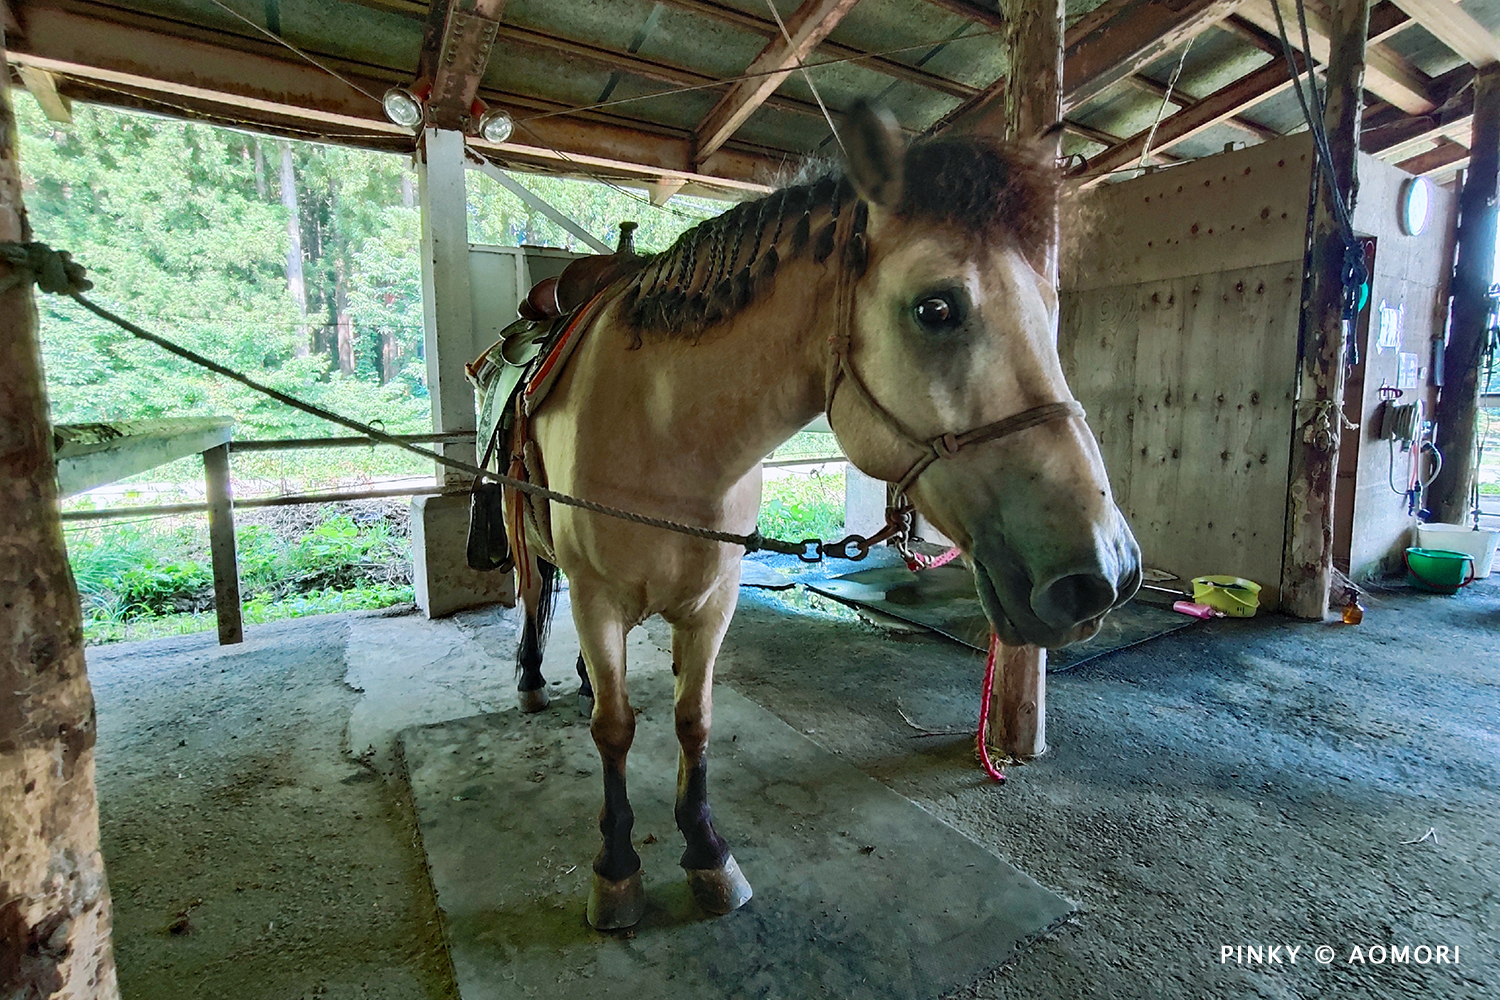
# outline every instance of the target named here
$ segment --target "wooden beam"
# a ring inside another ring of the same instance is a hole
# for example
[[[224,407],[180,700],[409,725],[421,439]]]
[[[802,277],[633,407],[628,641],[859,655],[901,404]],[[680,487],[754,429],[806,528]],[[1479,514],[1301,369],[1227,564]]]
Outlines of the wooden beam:
[[[1333,575],[1335,493],[1342,426],[1348,336],[1344,316],[1344,266],[1346,246],[1334,199],[1341,196],[1351,218],[1354,213],[1358,189],[1357,167],[1370,2],[1366,0],[1337,0],[1325,28],[1330,42],[1324,123],[1331,152],[1333,183],[1317,182],[1306,270],[1298,367],[1297,416],[1293,427],[1281,587],[1282,610],[1299,617],[1321,621],[1327,614]]]
[[[928,4],[941,8],[966,19],[993,29],[1003,29],[1007,22],[1006,16],[998,10],[981,0],[924,0]]]
[[[1441,42],[1475,67],[1483,67],[1500,62],[1500,40],[1453,0],[1392,0]]]
[[[388,121],[376,101],[270,43],[205,29],[186,37],[162,19],[122,12],[118,23],[52,7],[28,8],[27,33],[7,55],[12,65],[27,65],[52,73],[63,91],[76,86],[78,97],[291,135],[380,149],[413,150],[413,134]],[[520,94],[482,90],[480,96],[516,111],[519,125],[513,141],[500,146],[477,143],[507,165],[559,174],[638,178],[642,183],[668,175],[694,186],[739,193],[762,193],[769,189],[762,179],[783,170],[794,154],[774,155],[727,146],[699,166],[694,164],[690,134],[602,113],[554,114],[564,107]],[[390,85],[410,81],[410,70],[363,65],[313,53],[354,84],[377,95]]]
[[[1454,100],[1428,114],[1409,116],[1395,108],[1388,108],[1377,115],[1369,116],[1361,134],[1362,150],[1385,158],[1398,157],[1427,145],[1448,132],[1467,128],[1472,121],[1473,109],[1473,88],[1466,88]]]
[[[1456,255],[1447,341],[1443,356],[1443,382],[1436,407],[1437,443],[1445,461],[1427,496],[1436,522],[1462,523],[1466,520],[1475,477],[1479,369],[1488,337],[1489,288],[1494,276],[1495,249],[1500,230],[1498,198],[1500,194],[1500,64],[1482,68],[1475,80],[1473,154],[1460,197]]]
[[[54,458],[59,496],[66,498],[149,470],[177,459],[197,454],[231,441],[233,426],[231,418],[183,418],[68,425],[54,427]]]
[[[1163,151],[1290,87],[1292,79],[1283,59],[1270,63],[1161,121],[1153,138],[1148,128],[1093,159],[1084,185],[1090,186],[1104,180],[1108,174],[1139,161],[1148,138],[1152,138],[1152,152]]]
[[[1141,2],[1137,0],[1109,0],[1089,15],[1085,32],[1069,31],[1064,59],[1065,70],[1063,108],[1065,112],[1097,96],[1223,20],[1240,5],[1240,0],[1173,0],[1169,2]]]
[[[69,564],[58,514],[48,403],[43,376],[32,279],[11,263],[0,263],[0,492],[6,514],[0,520],[0,752],[0,972],[0,992],[9,997],[69,997],[118,1000],[119,994],[111,944],[112,906],[100,846],[95,774],[96,718],[85,658],[79,595]],[[15,243],[34,239],[24,205],[16,139],[18,131],[7,87],[0,87],[0,241]]]
[[[48,72],[27,66],[18,66],[18,72],[26,88],[37,102],[43,112],[50,120],[64,124],[72,124],[71,105],[69,100],[58,92],[54,77]]]
[[[432,6],[432,18],[440,19],[440,27],[425,33],[421,64],[431,67],[431,91],[426,101],[428,125],[444,129],[470,130],[475,123],[471,121],[471,111],[495,41],[505,0],[448,0]]]
[[[787,37],[774,37],[747,68],[746,74],[761,74],[735,84],[720,100],[699,125],[696,132],[698,142],[696,158],[700,162],[717,151],[807,57],[859,0],[805,0],[786,21]]]
[[[1172,0],[1164,3],[1145,0],[1109,0],[1079,20],[1065,35],[1064,72],[1062,110],[1065,114],[1132,76],[1177,45],[1187,42],[1231,13],[1243,0]],[[932,131],[958,130],[991,131],[1000,128],[1004,113],[1006,78],[1002,78],[942,118]]]
[[[1172,88],[1169,93],[1167,86],[1148,77],[1139,74],[1128,79],[1127,83],[1154,96],[1160,100],[1165,100],[1179,108],[1190,107],[1200,102],[1202,98],[1194,96],[1186,92],[1180,87]],[[1224,120],[1223,124],[1236,128],[1261,140],[1267,140],[1280,137],[1281,133],[1269,127],[1238,116],[1234,116]]]
[[[1415,175],[1427,175],[1442,174],[1465,168],[1471,155],[1469,148],[1444,136],[1439,136],[1432,149],[1396,162],[1398,168]]]
[[[829,59],[854,59],[860,65],[887,76],[963,99],[968,99],[978,92],[978,88],[933,73],[918,66],[825,39],[818,51]],[[765,38],[780,37],[780,32],[774,21],[710,0],[659,0],[662,4],[717,21]],[[350,0],[360,5],[413,18],[426,18],[429,5],[423,0]]]
[[[233,502],[228,443],[224,443],[203,452],[209,527],[211,565],[214,585],[217,628],[220,646],[243,643],[242,609],[233,510]]]
[[[1372,93],[1412,114],[1424,113],[1438,106],[1440,99],[1432,80],[1394,51],[1381,44],[1368,44],[1365,55],[1364,87]],[[1307,0],[1306,8],[1311,60],[1326,65],[1330,58],[1330,24],[1328,8],[1318,0]],[[1271,0],[1246,0],[1237,13],[1275,38],[1278,30]],[[1295,11],[1289,0],[1281,0],[1289,38],[1294,49],[1301,50],[1301,41]]]

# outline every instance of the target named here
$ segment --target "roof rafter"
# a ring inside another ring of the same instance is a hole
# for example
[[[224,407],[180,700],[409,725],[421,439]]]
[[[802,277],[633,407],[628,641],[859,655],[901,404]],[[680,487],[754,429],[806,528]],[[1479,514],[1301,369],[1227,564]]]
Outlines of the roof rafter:
[[[804,0],[785,21],[786,36],[772,38],[746,70],[746,74],[763,74],[734,84],[701,122],[696,131],[698,144],[697,159],[705,159],[719,149],[809,55],[860,0]]]
[[[1398,168],[1417,175],[1438,175],[1452,172],[1465,167],[1469,161],[1470,153],[1469,148],[1445,136],[1439,136],[1433,148],[1427,151],[1400,161],[1395,164]]]
[[[1152,153],[1165,150],[1290,87],[1291,77],[1284,60],[1277,60],[1224,87],[1187,108],[1161,121],[1152,140]],[[1091,162],[1087,184],[1099,183],[1110,173],[1139,161],[1151,131],[1145,130],[1122,143],[1107,150]]]
[[[1384,44],[1366,42],[1364,88],[1409,113],[1418,114],[1432,110],[1439,102],[1433,81]],[[1327,64],[1330,47],[1330,31],[1327,8],[1317,0],[1308,0],[1306,7],[1310,52],[1306,53],[1316,62]],[[1272,7],[1273,0],[1247,0],[1237,12],[1241,17],[1275,38],[1278,31],[1275,12]],[[1300,33],[1294,13],[1287,25],[1289,39],[1294,39],[1292,48],[1301,51]]]
[[[1158,3],[1147,0],[1109,0],[1071,26],[1065,36],[1063,109],[1065,113],[1131,77],[1176,45],[1186,42],[1233,12],[1244,0],[1172,0]],[[936,123],[934,131],[956,128],[986,129],[1004,115],[1005,78],[1001,79]]]
[[[1500,40],[1452,0],[1393,0],[1397,4],[1437,39],[1475,67],[1483,67],[1500,61]]]
[[[210,29],[194,28],[133,11],[128,18],[105,20],[54,7],[28,7],[24,37],[8,37],[6,55],[12,65],[29,66],[55,75],[61,93],[78,98],[369,148],[411,151],[415,136],[386,120],[377,101],[271,43]],[[700,164],[694,163],[692,137],[680,131],[593,113],[565,113],[543,118],[521,116],[515,141],[499,145],[474,142],[507,165],[562,174],[615,177],[645,183],[663,178],[682,181],[698,191],[758,193],[768,189],[761,181],[785,166],[785,156],[748,150],[738,143]],[[409,70],[364,65],[315,52],[353,84],[377,95],[387,86],[409,79]],[[549,114],[567,109],[522,95],[481,90],[479,96],[523,111]]]

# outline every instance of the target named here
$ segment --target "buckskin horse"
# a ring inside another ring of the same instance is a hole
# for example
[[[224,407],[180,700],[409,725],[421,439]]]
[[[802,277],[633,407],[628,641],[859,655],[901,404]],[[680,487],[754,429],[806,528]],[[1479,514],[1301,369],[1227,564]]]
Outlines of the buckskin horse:
[[[510,469],[555,491],[675,522],[733,532],[753,531],[759,506],[762,457],[823,412],[850,462],[868,475],[899,485],[912,505],[963,550],[985,612],[1003,642],[1058,647],[1094,635],[1107,612],[1132,597],[1140,582],[1140,551],[1113,499],[1100,452],[1066,383],[1055,346],[1059,302],[1040,260],[1051,234],[1060,181],[1054,162],[978,136],[905,143],[888,114],[859,104],[846,119],[844,168],[743,204],[685,233],[662,254],[634,259],[595,294],[577,343],[544,400],[508,441]],[[625,774],[636,723],[626,690],[626,633],[654,614],[671,624],[679,766],[674,817],[687,845],[681,861],[697,901],[707,911],[724,914],[748,901],[752,890],[712,822],[705,784],[714,662],[737,601],[742,549],[510,493],[508,515],[526,619],[519,655],[523,707],[546,707],[539,661],[558,568],[569,580],[586,696],[592,688],[591,732],[603,763],[604,801],[587,918],[599,930],[632,926],[645,910]]]

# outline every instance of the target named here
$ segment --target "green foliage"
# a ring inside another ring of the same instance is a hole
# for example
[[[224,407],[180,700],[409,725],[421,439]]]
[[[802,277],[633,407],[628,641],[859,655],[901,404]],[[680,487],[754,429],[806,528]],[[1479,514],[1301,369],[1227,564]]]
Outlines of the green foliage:
[[[274,530],[266,525],[250,524],[236,528],[243,604],[246,623],[346,610],[382,607],[411,601],[409,541],[385,519],[362,516],[360,520],[329,506],[310,530]],[[198,519],[190,522],[151,520],[74,528],[67,535],[69,558],[82,596],[86,639],[92,643],[194,631],[214,627],[212,578],[205,525]]]
[[[768,478],[763,485],[761,510],[758,523],[761,533],[789,541],[817,537],[827,539],[836,537],[842,532],[844,515],[844,476],[842,472],[834,474],[795,474]]]

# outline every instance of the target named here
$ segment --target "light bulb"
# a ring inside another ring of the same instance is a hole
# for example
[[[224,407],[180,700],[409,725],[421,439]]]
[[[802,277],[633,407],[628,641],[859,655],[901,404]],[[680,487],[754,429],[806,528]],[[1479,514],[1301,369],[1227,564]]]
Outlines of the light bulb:
[[[486,141],[497,144],[505,143],[514,132],[514,121],[511,115],[503,109],[495,108],[485,112],[479,123],[479,133]]]
[[[423,112],[421,104],[409,90],[401,87],[393,87],[386,91],[382,99],[383,109],[388,119],[394,123],[405,128],[415,128],[423,120]]]

